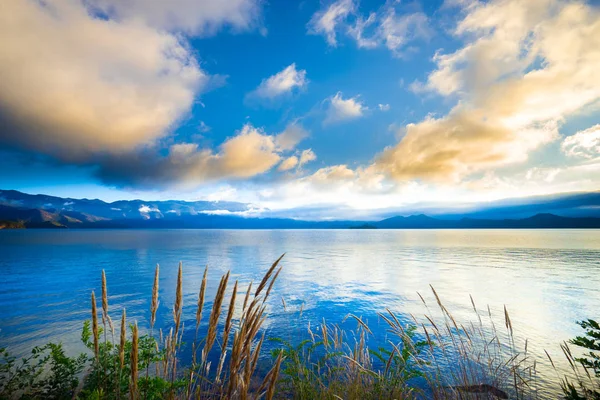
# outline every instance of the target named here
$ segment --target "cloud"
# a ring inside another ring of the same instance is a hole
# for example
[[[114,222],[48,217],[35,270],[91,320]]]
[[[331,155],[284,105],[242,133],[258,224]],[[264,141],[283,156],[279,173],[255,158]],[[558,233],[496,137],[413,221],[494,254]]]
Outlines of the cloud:
[[[159,208],[151,207],[143,204],[139,207],[138,211],[141,213],[160,212]]]
[[[380,111],[384,111],[385,112],[390,110],[390,105],[388,104],[378,104],[378,107]]]
[[[396,56],[403,56],[402,50],[409,42],[419,38],[428,38],[430,35],[430,30],[428,26],[428,19],[426,15],[421,12],[403,15],[397,15],[394,9],[390,7],[383,14],[381,18],[378,36],[388,49]]]
[[[316,160],[317,158],[316,154],[311,150],[313,149],[306,149],[301,152],[298,165],[300,167],[304,165],[309,162]]]
[[[565,138],[562,143],[561,148],[565,154],[571,157],[578,157],[586,159],[600,158],[600,124],[599,124],[582,131],[580,131],[571,136]]]
[[[276,148],[274,137],[247,125],[235,136],[224,142],[217,151],[203,149],[192,143],[177,143],[171,135],[182,119],[186,117],[200,94],[225,84],[227,75],[210,75],[202,69],[184,34],[211,34],[225,25],[237,30],[252,29],[260,16],[260,2],[246,0],[193,2],[185,0],[171,2],[134,0],[122,1],[105,0],[41,2],[26,0],[7,0],[0,15],[0,89],[0,144],[48,156],[52,162],[90,166],[107,182],[122,185],[151,185],[155,179],[158,185],[176,185],[181,182],[198,184],[207,179],[247,177],[264,172],[279,162],[283,149]],[[205,133],[209,128],[202,121],[198,129]]]
[[[296,88],[300,89],[305,88],[309,81],[306,78],[306,70],[297,70],[295,63],[293,63],[278,73],[263,80],[259,86],[248,95],[253,98],[272,99],[290,93]]]
[[[437,119],[429,118],[406,127],[405,134],[396,146],[387,149],[374,161],[377,168],[400,180],[420,179],[440,181],[456,181],[479,171],[527,161],[530,152],[559,137],[559,127],[565,118],[600,100],[600,82],[595,76],[596,67],[600,62],[600,14],[597,8],[582,3],[553,0],[534,0],[526,2],[510,0],[506,1],[474,2],[463,10],[463,16],[453,33],[464,40],[464,45],[451,54],[436,53],[433,59],[438,67],[428,75],[427,83],[415,85],[416,92],[433,91],[443,96],[457,99],[457,104],[447,116]]]
[[[299,162],[298,157],[294,156],[291,156],[283,161],[279,166],[278,169],[280,171],[287,171],[296,167],[297,166]]]
[[[398,180],[420,179],[440,182],[449,181],[456,182],[472,173],[486,168],[502,166],[512,163],[525,161],[530,150],[555,138],[557,134],[555,124],[525,131],[513,131],[497,121],[490,121],[470,110],[458,110],[445,117],[437,119],[429,118],[417,124],[408,124],[405,135],[397,145],[386,149],[378,156],[374,167]]]
[[[309,132],[300,125],[296,123],[291,123],[286,127],[284,131],[275,136],[274,141],[277,147],[282,150],[291,150],[295,148],[298,143],[304,139],[309,136]]]
[[[211,127],[207,125],[204,121],[200,121],[200,123],[198,129],[201,133],[206,133],[210,131],[211,129]]]
[[[316,183],[325,184],[329,184],[333,181],[337,182],[349,180],[355,177],[355,172],[349,168],[345,165],[336,165],[333,166],[322,168],[318,170],[308,178],[311,182]]]
[[[363,103],[358,100],[358,96],[344,100],[340,91],[333,96],[329,98],[329,106],[326,112],[326,117],[324,121],[324,124],[339,122],[358,118],[363,116],[364,111],[366,111],[367,107],[363,105]]]
[[[147,24],[160,30],[179,31],[192,35],[202,35],[213,34],[224,26],[229,26],[235,30],[240,31],[256,28],[260,23],[261,1],[255,0],[204,0],[200,1],[190,0],[87,0],[93,7],[104,12],[114,19],[120,21],[131,19],[143,20]]]
[[[64,158],[80,158],[97,151],[120,152],[129,151],[141,145],[147,145],[162,137],[189,109],[197,93],[201,91],[209,78],[178,36],[154,30],[137,21],[130,20],[120,23],[92,17],[82,3],[75,1],[64,1],[48,4],[31,1],[7,0],[0,19],[0,74],[3,78],[0,83],[0,118],[3,128],[0,133],[0,140]]]
[[[297,167],[300,168],[307,163],[316,160],[316,154],[310,149],[303,150],[299,155],[290,156],[286,160],[282,161],[278,168],[279,171],[287,171]]]
[[[429,22],[427,16],[421,12],[414,12],[398,15],[393,2],[388,2],[376,12],[371,12],[366,18],[358,13],[357,1],[349,0],[339,0],[316,12],[312,17],[308,25],[308,33],[324,35],[329,46],[337,47],[337,33],[342,32],[354,40],[359,48],[371,49],[384,46],[390,50],[394,56],[402,56],[404,47],[410,42],[422,38],[428,38],[430,34]]]
[[[336,26],[343,23],[346,18],[352,13],[354,13],[356,6],[353,0],[338,0],[325,9],[319,11],[313,15],[308,25],[308,30],[310,34],[320,34],[325,36],[329,45],[334,47],[337,45],[336,34]]]
[[[267,172],[282,160],[285,150],[277,145],[276,136],[267,134],[262,130],[247,123],[232,137],[223,142],[216,152],[209,148],[200,148],[196,143],[179,143],[170,146],[166,155],[162,155],[154,149],[131,154],[126,157],[109,157],[98,160],[102,167],[98,173],[103,181],[120,186],[136,186],[149,187],[172,186],[195,187],[203,183],[216,180],[249,178]]]

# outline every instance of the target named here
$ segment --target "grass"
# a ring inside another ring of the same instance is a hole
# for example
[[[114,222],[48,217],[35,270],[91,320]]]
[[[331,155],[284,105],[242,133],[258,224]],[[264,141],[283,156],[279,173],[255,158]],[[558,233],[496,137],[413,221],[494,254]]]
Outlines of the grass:
[[[346,318],[355,328],[321,321],[317,326],[307,325],[297,341],[266,337],[263,325],[267,317],[267,301],[282,270],[279,266],[282,256],[267,270],[254,291],[252,283],[242,289],[236,280],[231,290],[230,273],[222,275],[210,311],[205,308],[208,267],[204,272],[198,293],[194,341],[190,344],[183,343],[183,267],[179,266],[173,308],[173,321],[168,332],[153,332],[159,305],[159,266],[155,272],[151,300],[148,335],[141,335],[137,322],[127,320],[126,310],[122,309],[119,327],[115,328],[109,310],[107,281],[103,270],[99,311],[95,294],[91,292],[91,320],[84,323],[81,339],[90,351],[75,358],[66,357],[61,345],[51,344],[33,349],[31,356],[18,360],[1,348],[0,375],[0,399],[18,398],[141,399],[269,399],[282,398],[311,399],[494,399],[498,398],[536,399],[538,376],[536,362],[528,351],[527,341],[518,348],[508,310],[504,309],[503,326],[496,327],[490,309],[480,310],[471,298],[475,318],[467,323],[457,321],[445,306],[432,286],[435,304],[429,304],[421,297],[426,314],[405,324],[389,309],[382,310],[379,317],[387,327],[385,340],[376,338],[366,322],[351,313]],[[568,399],[598,399],[598,357],[591,351],[587,358],[574,356],[567,342],[561,347],[574,372],[568,377],[557,375],[555,380]],[[600,331],[594,320],[582,324],[587,336],[575,338],[570,344],[596,350],[600,342]],[[191,365],[180,365],[182,350],[191,346]],[[199,329],[208,311],[206,333],[199,338]],[[288,311],[282,298],[283,308],[293,319],[302,316]],[[269,357],[264,357],[267,340],[272,350]]]

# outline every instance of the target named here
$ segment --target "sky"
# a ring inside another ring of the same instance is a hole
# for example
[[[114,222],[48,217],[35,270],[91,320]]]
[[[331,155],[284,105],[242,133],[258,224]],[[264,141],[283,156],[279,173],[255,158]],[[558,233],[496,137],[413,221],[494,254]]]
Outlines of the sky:
[[[431,204],[443,205],[476,204],[507,198],[600,190],[600,1],[521,0],[367,1],[151,0],[4,0],[0,6],[0,177],[0,188],[78,198],[165,200],[228,200],[254,203],[257,209],[279,210],[285,216],[321,218],[348,217]]]

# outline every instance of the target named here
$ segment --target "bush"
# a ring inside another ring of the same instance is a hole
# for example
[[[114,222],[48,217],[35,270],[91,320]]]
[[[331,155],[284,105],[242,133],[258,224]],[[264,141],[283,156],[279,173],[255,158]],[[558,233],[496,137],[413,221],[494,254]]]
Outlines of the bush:
[[[567,345],[563,345],[563,350],[573,369],[575,376],[575,383],[571,382],[568,378],[565,378],[562,384],[563,391],[567,400],[600,400],[600,354],[593,351],[600,351],[600,325],[594,320],[589,319],[586,321],[577,322],[585,331],[585,335],[576,337],[568,342],[582,349],[591,350],[580,357],[574,357]],[[584,370],[585,376],[580,373],[577,364],[580,364]]]

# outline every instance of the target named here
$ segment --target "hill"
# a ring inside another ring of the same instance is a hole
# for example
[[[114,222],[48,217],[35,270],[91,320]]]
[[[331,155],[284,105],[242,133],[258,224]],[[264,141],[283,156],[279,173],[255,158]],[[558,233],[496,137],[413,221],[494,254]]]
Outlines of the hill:
[[[562,229],[569,228],[600,228],[600,217],[571,217],[561,216],[550,213],[539,213],[523,218],[501,219],[492,219],[465,217],[459,219],[432,217],[423,214],[407,216],[396,216],[378,221],[311,221],[283,218],[269,218],[249,217],[248,212],[253,209],[250,204],[231,202],[213,202],[205,201],[189,202],[172,200],[166,201],[145,201],[141,200],[119,201],[109,203],[99,200],[63,198],[43,195],[31,195],[12,190],[0,192],[0,219],[2,228],[76,228],[165,229],[366,229],[511,229],[544,228]]]

